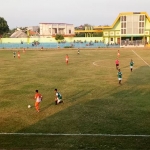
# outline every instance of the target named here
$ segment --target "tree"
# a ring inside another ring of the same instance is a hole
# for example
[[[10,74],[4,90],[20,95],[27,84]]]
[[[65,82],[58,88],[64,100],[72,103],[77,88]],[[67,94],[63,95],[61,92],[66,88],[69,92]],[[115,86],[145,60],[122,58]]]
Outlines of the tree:
[[[85,33],[77,33],[76,32],[75,37],[85,37]]]
[[[60,34],[58,34],[55,36],[55,40],[57,40],[58,44],[57,42],[57,47],[59,48],[58,42],[59,44],[60,42],[60,41],[64,39],[64,36]]]
[[[58,40],[63,40],[64,38],[64,36],[60,34],[57,34],[55,38],[55,40],[60,41]]]
[[[3,34],[8,32],[9,30],[9,26],[7,25],[7,21],[5,21],[5,19],[1,17],[0,18],[0,36],[4,35]]]
[[[93,33],[93,36],[96,37],[102,37],[103,36],[103,32],[98,32],[100,33]]]

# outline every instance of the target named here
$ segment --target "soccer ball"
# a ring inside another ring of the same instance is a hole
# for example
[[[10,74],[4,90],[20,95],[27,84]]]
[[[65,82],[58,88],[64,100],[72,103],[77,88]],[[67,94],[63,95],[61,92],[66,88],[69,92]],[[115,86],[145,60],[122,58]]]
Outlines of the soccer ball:
[[[28,105],[28,108],[31,108],[31,105]]]

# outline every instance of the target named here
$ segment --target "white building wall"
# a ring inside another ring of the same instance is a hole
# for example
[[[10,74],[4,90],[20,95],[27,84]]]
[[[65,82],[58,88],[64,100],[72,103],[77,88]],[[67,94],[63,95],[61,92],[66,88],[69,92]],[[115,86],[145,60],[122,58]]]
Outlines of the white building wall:
[[[50,37],[57,34],[63,34],[65,36],[70,35],[74,35],[74,26],[73,24],[69,24],[61,23],[63,24],[59,23],[40,23],[40,33],[41,37]],[[70,29],[71,33],[69,31]]]

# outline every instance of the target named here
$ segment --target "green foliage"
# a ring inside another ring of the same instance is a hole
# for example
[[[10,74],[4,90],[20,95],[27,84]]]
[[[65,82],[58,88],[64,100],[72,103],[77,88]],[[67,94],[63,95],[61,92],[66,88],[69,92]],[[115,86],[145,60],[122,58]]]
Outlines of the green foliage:
[[[64,36],[60,34],[57,34],[55,38],[55,40],[60,41],[58,40],[63,40],[64,38]]]
[[[3,38],[9,38],[10,36],[10,34],[8,33],[4,33],[3,36]]]
[[[102,37],[103,36],[103,32],[99,32],[101,33],[93,33],[93,36],[96,37]]]
[[[3,34],[8,32],[9,30],[9,25],[8,27],[7,22],[4,18],[0,17],[0,35],[4,35]]]
[[[64,48],[72,48],[72,46],[64,46]]]
[[[85,37],[85,33],[78,33],[74,35],[76,36],[74,37]]]

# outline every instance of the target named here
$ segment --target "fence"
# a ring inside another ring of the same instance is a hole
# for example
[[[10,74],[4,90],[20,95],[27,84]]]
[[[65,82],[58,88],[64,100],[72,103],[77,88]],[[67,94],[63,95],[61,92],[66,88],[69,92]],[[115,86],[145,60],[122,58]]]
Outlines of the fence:
[[[116,48],[114,47],[119,47],[119,45],[107,45],[101,42],[95,42],[97,43],[91,42],[73,42],[75,43],[69,42],[58,43],[54,42],[55,43],[50,42],[52,43],[29,43],[31,44],[23,43],[1,43],[0,46],[1,49],[12,49],[27,48],[34,48],[32,49],[41,48],[59,48],[57,47],[62,48],[101,48],[112,47]]]

